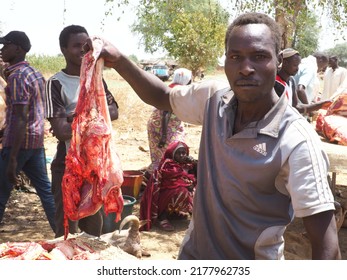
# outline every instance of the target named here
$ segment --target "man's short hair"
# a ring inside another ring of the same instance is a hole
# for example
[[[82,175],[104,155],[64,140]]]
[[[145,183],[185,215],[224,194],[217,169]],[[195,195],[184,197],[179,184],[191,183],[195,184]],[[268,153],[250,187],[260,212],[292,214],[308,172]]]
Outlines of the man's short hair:
[[[321,61],[326,62],[328,62],[329,58],[327,54],[320,52],[316,52],[312,55]]]
[[[279,26],[273,19],[262,13],[253,12],[249,13],[246,13],[241,15],[234,20],[229,26],[226,33],[225,40],[225,48],[226,50],[228,40],[230,35],[232,31],[235,27],[242,26],[250,24],[264,24],[268,26],[271,31],[272,35],[271,36],[274,42],[274,43],[276,54],[278,54],[280,50],[281,44],[281,34]]]
[[[67,47],[70,35],[72,34],[85,33],[88,35],[88,33],[86,29],[82,26],[76,25],[69,25],[62,30],[60,34],[59,39],[60,48]]]

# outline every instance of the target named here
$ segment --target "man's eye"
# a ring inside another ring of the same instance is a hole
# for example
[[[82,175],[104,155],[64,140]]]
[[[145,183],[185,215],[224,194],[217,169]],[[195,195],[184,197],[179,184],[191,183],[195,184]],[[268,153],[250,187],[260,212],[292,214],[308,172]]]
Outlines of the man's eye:
[[[240,57],[237,55],[230,55],[229,58],[231,60],[236,60]]]

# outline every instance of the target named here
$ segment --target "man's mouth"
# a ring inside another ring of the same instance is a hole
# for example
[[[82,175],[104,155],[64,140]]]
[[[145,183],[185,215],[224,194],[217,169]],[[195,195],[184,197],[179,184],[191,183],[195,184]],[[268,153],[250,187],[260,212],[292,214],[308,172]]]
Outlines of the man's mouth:
[[[238,86],[243,86],[241,87],[248,86],[257,86],[260,84],[255,80],[240,80],[236,81],[235,85]]]

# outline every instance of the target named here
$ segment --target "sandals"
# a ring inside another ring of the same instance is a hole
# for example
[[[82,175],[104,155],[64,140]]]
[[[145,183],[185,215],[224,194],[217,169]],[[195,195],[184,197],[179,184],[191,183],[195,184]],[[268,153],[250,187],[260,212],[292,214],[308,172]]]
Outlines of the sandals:
[[[160,221],[159,222],[159,226],[161,230],[162,228],[162,230],[170,232],[175,230],[174,226],[167,220],[169,219],[165,219]]]
[[[189,213],[181,212],[177,213],[174,213],[170,215],[170,219],[175,220],[187,220],[189,217],[190,216]]]

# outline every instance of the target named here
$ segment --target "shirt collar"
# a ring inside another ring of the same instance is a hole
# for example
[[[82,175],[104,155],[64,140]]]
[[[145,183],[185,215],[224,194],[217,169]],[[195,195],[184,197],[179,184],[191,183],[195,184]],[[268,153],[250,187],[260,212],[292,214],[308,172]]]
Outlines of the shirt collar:
[[[277,138],[279,133],[281,121],[286,109],[288,104],[288,100],[287,95],[283,93],[279,94],[280,98],[267,114],[261,120],[256,123],[251,123],[249,128],[254,129],[257,133],[262,134],[268,135],[272,137]],[[231,110],[237,107],[237,101],[232,90],[229,89],[229,91],[222,95],[222,101],[224,104],[223,106],[228,112],[229,110],[225,108],[226,106]]]
[[[19,62],[15,64],[11,65],[4,69],[4,75],[6,79],[7,79],[10,74],[17,69],[23,67],[23,66],[27,66],[30,64],[26,61],[22,61],[20,62]]]
[[[287,94],[282,94],[276,104],[271,109],[264,117],[263,119],[258,122],[257,127],[258,133],[269,135],[269,136],[277,138],[279,133],[281,121],[287,107],[288,103],[288,99],[286,95]]]

